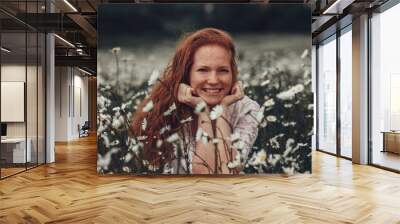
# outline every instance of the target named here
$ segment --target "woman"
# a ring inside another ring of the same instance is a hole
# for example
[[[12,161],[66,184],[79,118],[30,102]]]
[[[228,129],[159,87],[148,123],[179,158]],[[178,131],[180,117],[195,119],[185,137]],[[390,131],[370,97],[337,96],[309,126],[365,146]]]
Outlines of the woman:
[[[148,98],[143,101],[134,116],[132,126],[132,132],[134,136],[146,136],[144,153],[152,167],[163,168],[164,173],[222,174],[237,173],[238,168],[233,161],[247,156],[256,138],[258,130],[255,115],[259,109],[259,104],[244,95],[242,85],[237,79],[238,72],[235,57],[235,49],[232,39],[226,32],[212,28],[206,28],[186,35],[177,47],[174,57],[152,90]],[[178,144],[174,142],[173,133],[180,133],[182,141]],[[150,101],[154,105],[150,111],[143,110]],[[144,129],[143,125],[144,119],[147,124]],[[240,139],[236,138],[230,136],[240,136]],[[165,113],[176,109],[171,113]]]

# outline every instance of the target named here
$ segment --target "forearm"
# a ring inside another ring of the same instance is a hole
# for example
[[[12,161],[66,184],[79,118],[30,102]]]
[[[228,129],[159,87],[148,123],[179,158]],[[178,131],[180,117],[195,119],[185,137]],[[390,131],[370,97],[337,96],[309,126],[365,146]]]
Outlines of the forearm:
[[[213,131],[212,122],[209,117],[209,112],[207,111],[198,115],[198,128],[201,128],[204,133],[207,133],[209,141],[205,145],[202,140],[196,141],[196,149],[195,156],[193,160],[193,173],[204,173],[215,172],[216,164],[217,164],[218,173],[229,173],[229,170],[226,164],[235,157],[236,152],[231,150],[230,142],[228,139],[232,132],[231,127],[227,119],[226,109],[225,108],[223,114],[214,121],[215,126]],[[213,139],[217,139],[218,141],[215,145],[213,142]],[[201,165],[205,163],[208,165]]]
[[[220,155],[221,166],[223,173],[229,173],[229,170],[226,164],[234,158],[236,153],[231,147],[230,142],[228,138],[231,136],[232,132],[231,127],[228,120],[227,119],[228,117],[226,113],[226,109],[224,107],[224,111],[223,113],[216,121],[216,135],[219,140],[218,144],[218,148]]]
[[[196,142],[196,146],[195,155],[192,162],[194,163],[192,165],[193,169],[193,173],[202,174],[207,174],[210,172],[214,172],[215,164],[214,152],[213,147],[212,141],[208,141],[205,145],[201,138],[200,140]],[[208,115],[210,113],[206,110],[205,112],[199,113],[197,122],[198,124],[198,129],[201,129],[203,133],[205,133],[209,136],[209,140],[214,138],[214,136],[211,121]]]

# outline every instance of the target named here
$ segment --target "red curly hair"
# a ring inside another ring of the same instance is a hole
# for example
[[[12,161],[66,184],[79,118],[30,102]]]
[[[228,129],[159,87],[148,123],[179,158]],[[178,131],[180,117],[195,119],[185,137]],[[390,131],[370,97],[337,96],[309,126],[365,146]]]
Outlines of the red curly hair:
[[[237,80],[238,71],[235,59],[236,53],[232,38],[229,34],[221,30],[213,28],[205,28],[191,33],[185,34],[176,49],[175,54],[158,81],[154,86],[149,95],[138,107],[133,117],[131,125],[131,131],[134,136],[147,136],[147,140],[146,144],[150,146],[145,151],[145,156],[150,161],[157,163],[155,160],[160,160],[160,153],[166,160],[173,159],[173,152],[172,147],[162,147],[156,150],[155,143],[157,139],[164,139],[182,127],[180,120],[188,118],[190,115],[195,120],[195,115],[192,108],[177,101],[179,86],[182,82],[190,86],[190,72],[195,52],[201,47],[207,45],[217,45],[222,47],[231,53],[231,67],[234,84]],[[174,102],[177,108],[172,115],[164,116],[163,114]],[[151,100],[154,105],[150,112],[143,112],[143,108]],[[190,122],[190,134],[197,129],[197,122]],[[160,134],[160,129],[167,125],[171,127],[171,131]],[[145,117],[147,120],[147,126],[145,131],[143,131],[141,125]]]

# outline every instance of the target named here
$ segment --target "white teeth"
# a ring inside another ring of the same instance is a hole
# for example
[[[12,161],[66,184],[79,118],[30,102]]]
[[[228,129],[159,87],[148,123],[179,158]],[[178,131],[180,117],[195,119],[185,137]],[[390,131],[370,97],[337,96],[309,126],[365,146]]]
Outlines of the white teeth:
[[[217,93],[221,92],[222,89],[204,89],[205,92],[210,93]]]

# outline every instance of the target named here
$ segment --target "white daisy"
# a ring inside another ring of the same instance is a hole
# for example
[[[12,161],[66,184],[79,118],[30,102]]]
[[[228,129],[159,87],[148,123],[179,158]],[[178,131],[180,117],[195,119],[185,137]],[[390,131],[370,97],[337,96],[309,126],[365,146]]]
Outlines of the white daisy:
[[[147,126],[147,120],[148,119],[144,118],[141,125],[142,130],[145,131]]]
[[[114,140],[113,142],[111,142],[110,146],[115,146],[119,144],[120,143],[118,139]]]
[[[264,81],[259,85],[264,86],[270,83],[270,80],[266,80]]]
[[[215,120],[222,115],[223,111],[223,107],[220,105],[216,105],[218,106],[213,107],[212,111],[210,113],[210,118],[211,120]]]
[[[292,99],[295,95],[296,94],[303,91],[304,90],[304,86],[301,84],[297,84],[299,85],[294,86],[288,90],[282,92],[278,94],[277,93],[277,98],[284,100],[288,100]]]
[[[113,121],[112,122],[112,126],[114,129],[118,129],[123,125],[124,121],[122,116],[117,116],[119,117],[114,117]]]
[[[263,105],[258,112],[256,114],[256,116],[255,116],[258,123],[261,123],[264,118],[264,111],[265,107]]]
[[[196,135],[195,140],[197,141],[201,140],[202,134],[203,136],[203,132],[202,128],[198,128],[196,132]]]
[[[201,140],[204,145],[207,145],[208,143],[208,134],[205,132],[203,132],[202,135]]]
[[[115,47],[111,49],[111,52],[114,54],[118,54],[120,52],[121,48],[119,47]]]
[[[240,134],[235,132],[236,133],[231,134],[230,139],[231,142],[234,142],[240,139]]]
[[[157,80],[160,74],[158,70],[156,69],[154,70],[153,71],[148,81],[148,85],[150,86],[156,83]]]
[[[195,113],[198,114],[205,111],[207,105],[206,104],[203,100],[202,102],[196,105],[195,109]]]
[[[257,152],[254,162],[255,165],[260,164],[264,164],[266,160],[267,156],[265,151],[264,150],[260,150],[262,151]]]
[[[120,107],[115,107],[111,109],[114,111],[119,111],[120,109]]]
[[[163,142],[162,140],[158,139],[156,143],[156,147],[159,148],[162,146]]]
[[[144,112],[148,112],[152,110],[154,105],[152,100],[151,100],[144,106],[143,111]]]
[[[273,100],[272,98],[264,102],[263,106],[267,107],[271,107],[271,106],[275,105],[274,98]]]
[[[176,141],[180,139],[179,135],[176,133],[173,134],[166,139],[167,142],[171,143]]]
[[[301,57],[303,59],[308,56],[309,52],[309,50],[307,49],[305,49],[302,54]]]
[[[168,115],[172,114],[173,111],[176,110],[176,106],[174,102],[168,109],[168,110],[163,113],[164,116],[168,116]]]
[[[168,125],[166,126],[162,128],[161,127],[160,134],[166,133],[165,132],[170,130],[170,128],[171,130],[170,125]]]
[[[267,121],[272,122],[276,122],[277,120],[276,116],[270,115],[266,117]]]
[[[228,168],[232,169],[237,167],[241,164],[239,163],[235,160],[236,161],[230,162],[229,162],[227,166],[228,166]]]
[[[293,166],[291,167],[282,167],[283,172],[288,175],[293,175],[295,171]]]
[[[233,145],[234,148],[238,150],[240,150],[244,149],[245,145],[244,141],[238,140],[240,141],[236,141]]]
[[[297,93],[302,92],[304,90],[304,86],[301,84],[299,84],[293,87],[293,88],[296,94]]]
[[[127,153],[124,160],[126,164],[127,163],[130,162],[133,157],[134,156],[130,153]]]
[[[147,136],[139,136],[136,138],[140,141],[147,139]]]
[[[190,115],[189,117],[180,121],[180,123],[185,124],[183,123],[187,123],[193,121],[193,119]]]
[[[124,166],[122,169],[124,172],[129,173],[130,172],[130,168],[128,166]]]
[[[132,145],[130,149],[133,153],[138,154],[139,152],[139,145],[137,144],[133,145]]]
[[[272,166],[276,166],[274,165],[281,159],[281,155],[273,154],[275,155],[269,155],[268,160],[268,164],[269,162]]]

